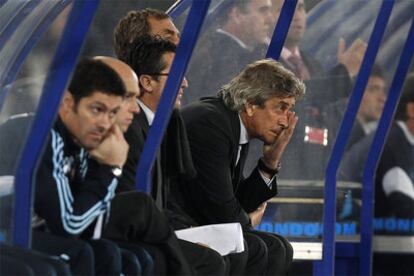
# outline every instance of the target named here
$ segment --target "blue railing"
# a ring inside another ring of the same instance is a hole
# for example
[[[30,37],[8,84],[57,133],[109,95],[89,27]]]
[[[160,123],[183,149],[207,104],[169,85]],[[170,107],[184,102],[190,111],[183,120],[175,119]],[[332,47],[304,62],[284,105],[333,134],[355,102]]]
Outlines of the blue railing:
[[[20,1],[9,1],[0,11],[0,52],[7,41],[12,35],[15,31],[21,22],[25,19],[27,15],[31,13],[34,8],[41,2],[37,1],[26,1],[28,2]]]
[[[43,146],[53,123],[62,95],[75,64],[83,42],[90,24],[99,2],[98,0],[91,0],[87,1],[79,0],[75,0],[65,28],[50,68],[43,90],[39,105],[25,145],[17,167],[15,178],[15,199],[13,237],[14,244],[23,247],[29,247],[30,241],[30,223],[32,204],[32,189],[34,170],[42,151]]]
[[[291,0],[289,1],[285,1],[282,7],[279,18],[274,30],[266,55],[266,57],[270,57],[276,60],[278,60],[280,56],[291,22],[294,15],[297,3],[297,0]]]
[[[21,43],[16,49],[13,55],[8,56],[7,59],[2,66],[4,66],[4,71],[0,75],[0,87],[4,87],[3,88],[0,93],[0,111],[8,94],[11,85],[10,84],[14,81],[21,67],[25,61],[31,50],[37,43],[41,38],[50,25],[67,5],[68,5],[69,1],[60,1],[58,2],[50,2],[50,6],[38,7],[43,9],[39,12],[45,12],[45,16],[33,19],[37,22],[30,22],[36,26],[36,27],[31,30],[27,40]],[[25,19],[22,15],[21,20]],[[27,38],[23,35],[24,39]]]
[[[156,156],[157,151],[161,143],[170,116],[189,61],[195,45],[211,0],[198,0],[193,2],[185,24],[181,40],[178,46],[168,79],[160,100],[154,120],[153,124],[149,131],[137,169],[136,180],[136,189],[149,193],[151,190],[151,172]]]
[[[189,8],[192,3],[193,0],[182,0],[178,2],[177,2],[167,10],[167,14],[173,19],[175,19],[179,16],[186,10]]]
[[[375,191],[375,175],[377,166],[388,132],[394,114],[400,97],[402,87],[406,76],[410,66],[414,51],[414,18],[411,25],[402,53],[400,57],[399,63],[394,76],[379,124],[366,161],[363,178],[361,223],[360,262],[360,275],[372,275],[372,249],[373,227],[373,217],[374,211],[373,206]]]
[[[316,266],[315,273],[322,275],[334,275],[335,267],[335,233],[336,211],[336,177],[339,166],[344,153],[346,144],[351,132],[354,121],[373,65],[384,33],[394,4],[394,0],[384,0],[382,5],[369,41],[367,50],[360,68],[353,91],[349,100],[349,103],[339,130],[326,171],[324,202],[323,250],[323,258],[320,266]]]

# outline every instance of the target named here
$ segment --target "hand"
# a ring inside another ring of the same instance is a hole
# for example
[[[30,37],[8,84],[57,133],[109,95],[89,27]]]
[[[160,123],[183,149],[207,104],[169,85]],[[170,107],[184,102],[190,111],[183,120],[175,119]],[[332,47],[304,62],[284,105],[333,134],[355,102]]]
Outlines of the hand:
[[[264,145],[263,150],[263,160],[268,167],[271,168],[276,169],[285,148],[289,142],[291,138],[296,125],[298,120],[298,118],[293,111],[289,111],[288,116],[287,114],[288,120],[288,126],[282,132],[274,144]]]
[[[342,37],[339,41],[337,56],[338,62],[344,65],[347,69],[351,77],[355,77],[358,73],[364,56],[367,48],[367,43],[360,39],[355,40],[349,48],[345,50],[345,41]]]
[[[90,150],[90,155],[100,163],[109,165],[114,166],[118,166],[122,167],[126,161],[129,147],[128,143],[125,141],[124,136],[118,125],[114,124],[108,132],[108,133],[99,146],[91,151]]]
[[[254,211],[248,214],[250,218],[252,226],[255,227],[259,224],[260,224],[262,218],[264,213],[267,206],[267,202],[264,202]]]

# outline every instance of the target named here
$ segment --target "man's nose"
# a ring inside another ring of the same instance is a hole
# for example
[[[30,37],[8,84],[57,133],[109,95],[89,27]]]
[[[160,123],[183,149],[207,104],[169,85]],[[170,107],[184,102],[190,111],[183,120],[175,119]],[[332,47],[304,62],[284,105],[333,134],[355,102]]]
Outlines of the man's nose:
[[[288,116],[287,114],[285,115],[280,117],[278,122],[279,126],[284,127],[282,128],[287,128],[288,126]]]
[[[169,40],[171,40],[169,41],[176,45],[178,45],[180,41],[180,37],[178,33],[176,33],[172,36],[171,36]]]

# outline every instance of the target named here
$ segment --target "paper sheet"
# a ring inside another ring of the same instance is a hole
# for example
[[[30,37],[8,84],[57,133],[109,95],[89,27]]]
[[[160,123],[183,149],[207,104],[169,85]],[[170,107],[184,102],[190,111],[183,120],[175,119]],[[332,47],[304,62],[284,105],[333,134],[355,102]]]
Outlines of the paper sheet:
[[[189,241],[195,243],[201,243],[207,245],[218,252],[223,256],[232,253],[238,253],[244,251],[244,246],[242,230],[240,223],[226,223],[224,224],[216,224],[190,228],[176,231],[175,232],[178,238],[184,240]]]

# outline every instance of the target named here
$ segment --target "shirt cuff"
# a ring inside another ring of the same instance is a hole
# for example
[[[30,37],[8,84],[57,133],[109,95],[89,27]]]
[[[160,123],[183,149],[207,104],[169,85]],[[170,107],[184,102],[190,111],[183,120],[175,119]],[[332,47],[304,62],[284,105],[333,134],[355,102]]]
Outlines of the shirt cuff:
[[[277,175],[275,174],[271,179],[266,177],[260,170],[259,168],[258,170],[259,172],[261,177],[262,177],[263,180],[269,188],[270,189],[272,189],[272,184]]]

